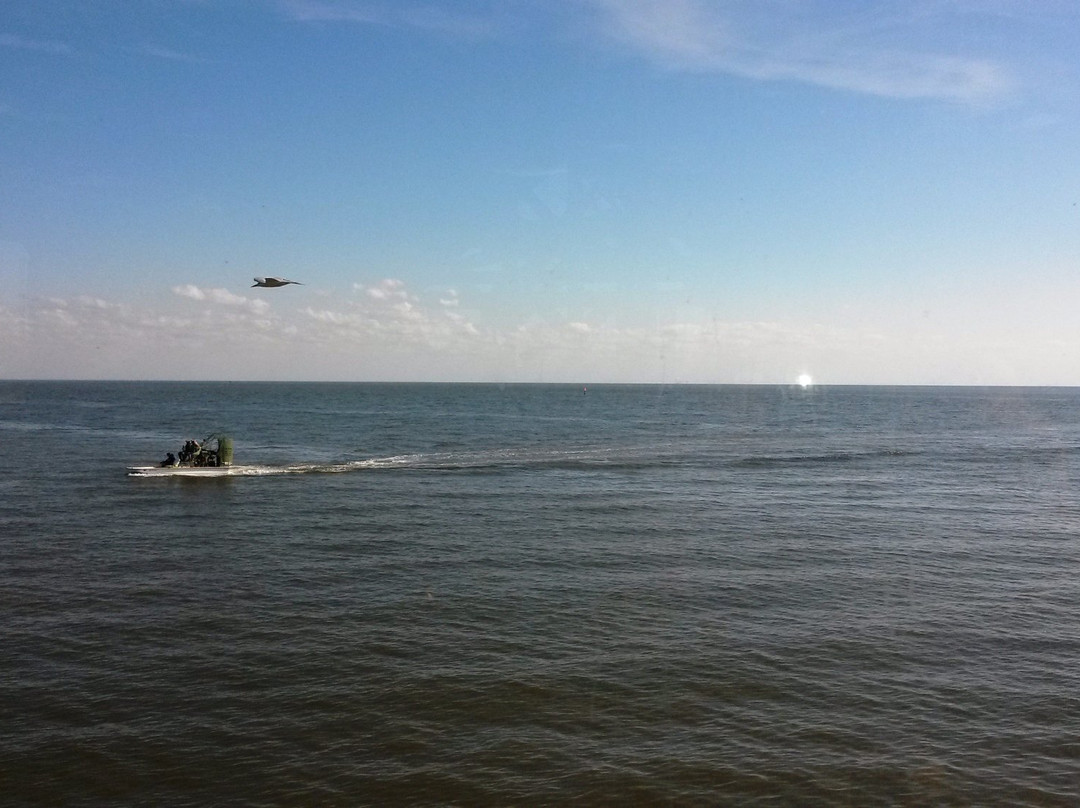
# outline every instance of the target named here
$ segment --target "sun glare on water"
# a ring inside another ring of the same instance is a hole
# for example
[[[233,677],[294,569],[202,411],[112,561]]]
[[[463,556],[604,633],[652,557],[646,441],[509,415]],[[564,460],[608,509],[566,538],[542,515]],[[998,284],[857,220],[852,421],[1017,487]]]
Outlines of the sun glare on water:
[[[812,377],[808,374],[805,373],[798,376],[797,380],[797,384],[804,389],[809,388],[813,383]]]

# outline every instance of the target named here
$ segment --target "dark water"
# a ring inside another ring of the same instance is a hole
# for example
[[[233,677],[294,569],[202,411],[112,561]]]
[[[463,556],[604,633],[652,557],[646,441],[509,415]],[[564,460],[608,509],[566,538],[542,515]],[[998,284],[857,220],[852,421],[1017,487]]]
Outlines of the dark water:
[[[396,385],[31,383],[0,382],[0,802],[6,805],[1077,805],[1080,792],[1080,393],[1072,389],[650,387]],[[238,462],[262,465],[265,475],[217,480],[131,479],[123,470],[219,428],[234,435]]]

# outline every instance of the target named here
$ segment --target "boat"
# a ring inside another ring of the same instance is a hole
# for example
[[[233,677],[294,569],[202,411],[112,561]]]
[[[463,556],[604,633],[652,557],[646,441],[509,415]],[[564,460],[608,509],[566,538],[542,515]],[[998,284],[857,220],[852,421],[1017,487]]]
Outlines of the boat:
[[[167,459],[156,465],[127,467],[128,476],[153,477],[172,476],[191,477],[219,477],[258,474],[260,467],[233,465],[233,445],[232,438],[226,435],[213,434],[200,441],[188,440],[176,456],[169,451]]]

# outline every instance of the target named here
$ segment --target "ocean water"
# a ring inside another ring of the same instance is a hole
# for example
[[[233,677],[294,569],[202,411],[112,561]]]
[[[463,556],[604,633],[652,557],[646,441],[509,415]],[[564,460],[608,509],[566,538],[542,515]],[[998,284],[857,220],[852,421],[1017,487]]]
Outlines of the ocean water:
[[[6,805],[463,805],[953,805],[1080,805],[1080,391],[1071,389],[646,386],[94,383],[1,382],[0,409],[0,803]],[[260,468],[253,476],[199,480],[128,477],[124,467],[158,460],[187,440],[222,430],[234,436],[237,462]]]

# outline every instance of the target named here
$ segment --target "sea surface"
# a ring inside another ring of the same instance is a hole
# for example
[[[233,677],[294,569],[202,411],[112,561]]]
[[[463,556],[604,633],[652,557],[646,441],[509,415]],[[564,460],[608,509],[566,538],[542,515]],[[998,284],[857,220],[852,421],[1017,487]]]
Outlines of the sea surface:
[[[1080,803],[1080,389],[820,387],[10,382],[0,382],[0,803],[6,806],[363,806],[715,806],[945,805],[1074,806]],[[259,467],[255,475],[222,479],[138,478],[124,472],[217,430],[233,436],[237,462]]]

